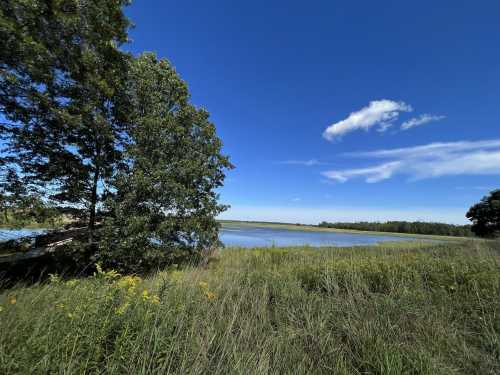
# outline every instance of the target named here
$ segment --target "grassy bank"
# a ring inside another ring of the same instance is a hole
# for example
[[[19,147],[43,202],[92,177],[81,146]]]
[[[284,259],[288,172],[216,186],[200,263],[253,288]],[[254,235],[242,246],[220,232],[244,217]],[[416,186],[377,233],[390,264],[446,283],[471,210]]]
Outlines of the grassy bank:
[[[500,251],[494,244],[475,241],[449,244],[389,243],[373,247],[319,249],[305,248],[285,248],[242,250],[228,249],[212,259],[207,268],[193,268],[160,272],[144,280],[132,277],[120,277],[109,272],[98,273],[94,278],[64,281],[54,277],[51,283],[4,290],[0,296],[0,374],[52,373],[175,374],[306,374],[316,373],[361,374],[491,374],[500,373]]]
[[[320,227],[315,225],[278,223],[262,222],[254,222],[230,220],[219,220],[222,226],[242,226],[274,229],[295,230],[303,231],[326,232],[373,235],[380,236],[394,236],[406,238],[411,238],[446,241],[452,241],[471,240],[471,237],[442,236],[432,235],[416,234],[389,232],[363,231]]]
[[[51,229],[60,227],[71,222],[72,220],[70,217],[63,215],[51,219],[40,222],[33,220],[20,220],[10,215],[8,218],[3,217],[0,221],[0,229]]]

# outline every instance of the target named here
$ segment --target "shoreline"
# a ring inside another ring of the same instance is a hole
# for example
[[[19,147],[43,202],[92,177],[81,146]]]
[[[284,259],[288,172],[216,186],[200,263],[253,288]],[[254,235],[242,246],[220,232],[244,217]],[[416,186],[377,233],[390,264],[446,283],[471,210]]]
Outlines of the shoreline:
[[[266,228],[281,229],[295,231],[327,232],[336,233],[357,234],[361,234],[379,236],[388,236],[421,239],[435,240],[454,241],[475,240],[479,240],[474,237],[462,237],[419,234],[406,233],[390,232],[365,231],[330,228],[326,228],[305,224],[302,225],[281,223],[261,222],[229,220],[218,220],[222,227],[226,226],[234,225],[252,227]]]

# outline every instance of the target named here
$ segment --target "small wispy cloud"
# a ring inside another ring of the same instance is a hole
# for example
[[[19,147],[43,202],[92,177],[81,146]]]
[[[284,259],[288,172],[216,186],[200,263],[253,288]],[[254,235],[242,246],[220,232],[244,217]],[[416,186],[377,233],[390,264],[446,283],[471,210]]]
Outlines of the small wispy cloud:
[[[442,120],[446,118],[446,116],[438,115],[427,114],[423,114],[418,117],[415,117],[408,120],[402,123],[401,128],[403,131],[432,122],[438,121]]]
[[[300,199],[302,198],[296,197],[292,199],[292,202],[299,202],[302,200]]]
[[[381,125],[377,128],[377,132],[382,133],[386,132],[389,129],[395,124],[392,123],[382,123],[384,124],[379,124]]]
[[[290,160],[280,161],[276,163],[279,164],[292,165],[311,166],[323,165],[326,164],[319,161],[316,159],[311,159],[307,160]]]
[[[323,137],[331,141],[341,137],[347,133],[358,130],[368,130],[373,127],[378,126],[380,131],[384,131],[391,127],[393,122],[397,120],[401,112],[412,112],[413,108],[409,105],[403,102],[398,102],[391,100],[384,99],[380,100],[371,101],[369,105],[357,111],[351,113],[348,117],[329,126],[323,133]]]
[[[327,171],[322,173],[325,177],[342,183],[347,181],[352,178],[359,177],[365,177],[367,183],[374,183],[390,178],[401,166],[401,162],[397,161],[395,162],[391,162],[372,167],[356,169],[352,169],[337,171]]]
[[[358,157],[364,157],[374,159],[393,159],[374,166],[363,168],[325,171],[322,175],[336,182],[345,182],[354,178],[364,178],[367,183],[374,183],[389,179],[397,175],[406,175],[411,180],[418,180],[446,176],[471,175],[500,175],[500,139],[481,141],[469,141],[442,143],[433,143],[420,146],[395,149],[353,153],[347,155]]]

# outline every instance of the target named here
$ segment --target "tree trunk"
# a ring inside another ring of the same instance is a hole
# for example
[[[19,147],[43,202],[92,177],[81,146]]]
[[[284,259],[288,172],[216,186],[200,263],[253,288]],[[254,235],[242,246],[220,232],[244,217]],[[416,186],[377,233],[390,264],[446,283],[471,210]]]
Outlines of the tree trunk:
[[[98,184],[100,176],[100,165],[101,149],[98,135],[96,130],[94,129],[95,148],[94,161],[93,159],[94,169],[94,174],[93,178],[91,195],[90,208],[88,230],[88,238],[89,244],[92,244],[94,240],[94,234],[96,217],[97,195]]]
[[[94,173],[91,196],[90,209],[89,221],[88,226],[88,236],[89,244],[93,243],[96,216],[97,194],[97,190],[99,178],[99,173],[100,171],[98,166],[96,166]]]

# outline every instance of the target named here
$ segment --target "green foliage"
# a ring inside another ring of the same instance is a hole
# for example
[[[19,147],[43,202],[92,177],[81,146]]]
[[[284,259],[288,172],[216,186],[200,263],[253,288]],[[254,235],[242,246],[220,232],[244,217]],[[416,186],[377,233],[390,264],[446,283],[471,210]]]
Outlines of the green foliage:
[[[126,41],[129,23],[122,11],[122,6],[127,4],[128,0],[99,1],[64,0],[58,1],[26,0],[5,0],[0,3],[0,111],[7,122],[1,125],[1,135],[8,145],[2,156],[2,166],[17,165],[21,170],[24,183],[44,196],[60,203],[76,205],[85,208],[91,230],[94,224],[96,208],[99,204],[98,187],[111,177],[120,154],[119,142],[123,130],[120,111],[115,102],[115,94],[121,90],[125,76],[128,56],[118,49],[119,45]]]
[[[480,202],[470,208],[467,214],[467,218],[473,222],[472,231],[477,235],[483,237],[495,237],[500,235],[500,189],[492,191],[488,196],[483,198]]]
[[[185,258],[196,258],[201,252],[218,244],[218,225],[213,218],[226,207],[218,204],[215,190],[223,184],[225,169],[231,167],[227,157],[221,154],[221,143],[206,111],[197,109],[188,102],[188,89],[167,60],[159,60],[151,53],[135,58],[118,49],[126,40],[129,23],[122,10],[128,0],[100,1],[96,0],[28,1],[7,0],[0,4],[0,110],[7,123],[0,124],[1,136],[8,147],[1,154],[0,167],[7,178],[11,170],[18,171],[21,184],[11,186],[27,190],[21,195],[37,197],[37,202],[55,202],[61,207],[71,208],[88,221],[87,245],[81,245],[86,255],[101,245],[93,258],[128,273],[143,271]],[[2,195],[2,209],[12,211],[13,191]],[[96,217],[101,213],[110,215],[101,232],[96,234]]]
[[[420,234],[428,235],[449,236],[468,237],[473,235],[470,225],[456,225],[440,223],[424,222],[389,221],[384,223],[376,222],[339,223],[333,223],[323,222],[319,224],[320,227],[353,230],[397,233]]]
[[[343,248],[324,248],[228,249],[210,262],[207,269],[192,268],[167,270],[145,279],[121,275],[99,267],[92,278],[65,280],[54,275],[50,283],[4,290],[0,297],[0,372],[8,374],[44,373],[223,374],[243,373],[268,374],[494,374],[500,371],[500,252],[492,242],[473,241],[443,244],[415,243],[386,244],[375,247]]]
[[[0,225],[5,225],[21,227],[31,224],[50,223],[54,223],[60,216],[56,208],[42,200],[38,195],[30,193],[29,189],[25,185],[14,169],[8,168],[5,174],[0,177],[0,208],[1,212],[0,219]]]
[[[159,60],[152,54],[145,54],[133,61],[130,71],[128,99],[130,127],[128,131],[130,139],[125,150],[125,161],[112,183],[115,193],[107,202],[106,209],[111,213],[102,232],[100,251],[97,259],[107,266],[116,268],[122,272],[139,272],[199,255],[201,251],[218,245],[218,225],[214,217],[226,208],[218,204],[215,189],[223,185],[224,169],[232,167],[227,157],[221,154],[221,142],[207,112],[195,108],[187,102],[188,96],[187,88],[167,60]]]

